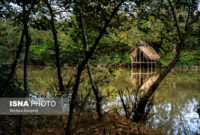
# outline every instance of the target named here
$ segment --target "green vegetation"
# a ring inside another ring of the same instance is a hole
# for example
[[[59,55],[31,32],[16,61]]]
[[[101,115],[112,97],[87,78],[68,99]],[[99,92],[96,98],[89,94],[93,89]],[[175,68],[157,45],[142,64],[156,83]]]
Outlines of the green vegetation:
[[[200,54],[199,56],[200,49],[193,49],[189,51],[186,51],[188,50],[183,51],[181,56],[180,59],[176,65],[179,66],[199,66],[200,64]],[[169,64],[169,63],[175,55],[175,53],[167,53],[166,55],[162,57],[160,61],[163,66],[165,66]]]
[[[22,85],[22,82],[17,79],[16,77],[12,78],[7,87],[3,87],[3,83],[6,78],[4,77],[8,76],[9,72],[9,69],[10,67],[6,65],[1,65],[0,68],[0,83],[1,81],[0,85],[1,89],[0,90],[0,97],[22,97],[24,96],[24,92],[22,88],[21,89]]]
[[[160,63],[163,65],[167,65],[172,60],[175,53],[176,52],[172,53],[173,49],[174,40],[175,31],[168,31],[173,24],[164,18],[158,19],[158,15],[150,14],[143,16],[138,16],[138,20],[131,18],[127,18],[124,13],[120,17],[126,20],[121,23],[117,24],[113,24],[107,31],[105,35],[102,39],[98,48],[91,60],[92,63],[101,64],[130,64],[129,54],[133,51],[136,46],[141,44],[146,43],[154,47],[161,57]],[[61,63],[74,64],[78,64],[84,56],[82,45],[81,31],[77,28],[78,22],[74,15],[69,18],[62,21],[56,21],[56,27],[58,31],[58,40],[60,47],[60,51]],[[48,27],[49,25],[49,20],[45,20],[47,21],[41,29],[39,24],[34,24],[30,29],[31,40],[30,53],[30,59],[29,63],[38,65],[51,64],[55,63],[54,58],[54,45],[53,41],[52,34]],[[2,19],[0,22],[0,63],[11,63],[15,55],[17,49],[17,45],[19,41],[20,30],[22,26],[16,24],[10,20],[5,23]],[[199,65],[200,56],[198,55],[200,51],[200,47],[199,43],[200,39],[199,33],[200,29],[199,22],[193,26],[194,31],[193,31],[191,36],[187,39],[185,43],[188,47],[185,47],[179,62],[178,61],[178,65]],[[90,30],[92,26],[88,26],[87,34],[89,46],[92,44],[94,39],[97,34],[97,30]],[[20,57],[20,61],[22,62],[23,57]]]
[[[76,130],[77,123],[81,122],[81,118],[85,112],[87,118],[85,123],[93,130],[100,130],[89,126],[98,126],[105,125],[104,129],[99,129],[106,134],[111,129],[106,129],[106,124],[113,124],[115,128],[125,131],[126,129],[114,125],[119,124],[115,116],[120,115],[124,119],[133,123],[145,122],[154,104],[154,95],[162,82],[173,69],[177,65],[185,66],[190,65],[200,65],[200,18],[200,0],[155,0],[151,1],[147,0],[61,0],[0,0],[0,7],[0,97],[18,96],[23,97],[39,96],[44,97],[48,96],[65,98],[68,103],[61,107],[67,107],[68,115],[64,125],[63,134],[67,135],[83,133],[81,126]],[[152,47],[142,47],[135,51],[137,54],[142,51],[142,64],[139,64],[139,73],[131,74],[131,79],[129,73],[122,69],[116,70],[112,67],[120,65],[131,65],[129,55],[132,51],[140,45],[148,45]],[[21,115],[11,127],[15,127],[17,135],[30,134],[26,131],[25,118]],[[116,100],[120,101],[117,109],[109,106],[112,102],[116,102]],[[159,71],[159,75],[155,72],[159,69],[155,65],[163,65],[162,71]],[[112,112],[116,114],[108,121],[105,120],[106,116],[112,116]],[[42,118],[39,127],[49,120]],[[127,128],[131,127],[131,133],[135,130],[129,122]],[[154,55],[154,48],[161,57]],[[88,117],[90,115],[97,117],[95,119]],[[112,132],[118,134],[118,130],[112,130]],[[108,68],[99,69],[103,65]],[[33,71],[39,66],[39,71]],[[91,130],[85,130],[87,135]],[[194,78],[196,85],[196,76],[190,78]],[[32,127],[32,122],[27,124]],[[143,62],[147,60],[149,65]],[[172,88],[176,87],[174,82]],[[172,79],[177,79],[174,75]],[[160,63],[156,64],[158,59]],[[148,78],[144,78],[147,74]],[[0,124],[5,125],[1,121]],[[143,70],[146,70],[143,75]]]

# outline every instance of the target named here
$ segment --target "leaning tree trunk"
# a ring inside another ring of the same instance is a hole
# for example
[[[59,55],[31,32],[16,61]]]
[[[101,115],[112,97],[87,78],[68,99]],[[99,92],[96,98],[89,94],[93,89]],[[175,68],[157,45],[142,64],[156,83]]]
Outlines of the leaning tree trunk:
[[[103,28],[100,32],[93,45],[90,51],[86,53],[86,55],[84,59],[78,67],[77,72],[75,83],[73,89],[73,91],[71,99],[69,113],[65,135],[70,135],[71,125],[73,114],[74,109],[76,104],[76,98],[77,94],[80,81],[80,79],[82,72],[87,64],[89,59],[90,59],[93,54],[95,50],[106,30],[106,29],[110,23],[110,22],[119,9],[119,8],[125,0],[121,0],[119,4],[114,9],[110,17],[105,23],[104,27]]]
[[[45,1],[45,2],[49,10],[51,18],[51,28],[54,39],[55,53],[56,65],[57,69],[57,73],[59,84],[59,91],[58,95],[61,96],[63,93],[64,89],[63,80],[61,74],[61,73],[60,56],[59,58],[60,54],[59,47],[58,43],[57,34],[55,27],[54,20],[54,16],[55,16],[52,9],[50,3],[49,5],[48,0]]]
[[[31,41],[28,29],[28,25],[29,15],[28,11],[26,9],[25,0],[23,0],[23,18],[24,32],[26,39],[25,47],[26,47],[25,51],[24,62],[24,94],[25,92],[24,96],[26,96],[24,97],[29,96],[29,92],[28,79],[28,67],[29,51]],[[19,133],[20,135],[24,135],[25,134],[24,131],[24,116],[20,116],[19,119]]]
[[[16,55],[11,67],[11,71],[8,76],[8,77],[3,85],[3,87],[7,87],[7,86],[12,78],[16,70],[16,67],[18,63],[22,49],[23,49],[23,43],[25,32],[23,27],[23,29],[22,33],[18,47],[18,49],[16,53]],[[28,13],[27,16],[29,16],[31,12],[31,11],[36,3],[36,1],[34,1],[31,6],[29,10],[26,12]]]
[[[3,87],[7,87],[7,86],[12,78],[15,72],[18,61],[20,57],[20,56],[23,46],[24,33],[25,33],[23,29],[22,33],[18,47],[18,49],[14,60],[11,67],[11,71],[8,76],[8,77],[3,85]]]
[[[176,46],[177,47],[176,53],[177,51],[176,55],[172,61],[167,67],[161,74],[154,84],[150,87],[146,94],[142,97],[137,106],[137,109],[135,111],[135,115],[133,119],[136,122],[141,121],[143,119],[143,115],[145,112],[146,105],[148,104],[149,100],[154,93],[158,87],[159,85],[166,76],[172,69],[175,66],[179,59],[181,55],[181,52],[184,46],[184,43],[190,31],[190,28],[193,23],[197,21],[200,15],[200,12],[198,12],[196,16],[188,23],[189,22],[186,22],[185,29],[185,33],[182,34],[179,27],[176,15],[174,9],[170,0],[168,0],[168,2],[170,6],[173,17],[179,38],[179,40]]]
[[[100,120],[102,116],[102,111],[101,104],[102,98],[98,89],[98,88],[95,83],[93,78],[89,62],[89,59],[87,63],[87,67],[88,75],[90,80],[91,86],[93,90],[94,96],[95,94],[96,102],[96,110],[98,114]],[[85,51],[85,53],[86,55],[89,50],[87,42],[87,37],[85,31],[83,16],[82,12],[83,11],[79,10],[80,17],[80,21],[82,32],[83,39],[83,43]]]
[[[134,115],[133,121],[137,122],[142,121],[143,117],[143,114],[145,114],[145,110],[146,106],[149,101],[150,97],[153,95],[160,83],[172,69],[175,65],[179,59],[179,58],[181,54],[181,49],[182,48],[178,49],[177,54],[175,58],[173,60],[168,66],[165,71],[162,72],[162,73],[156,81],[150,88],[147,92],[140,100],[138,104],[137,108],[135,112],[135,117]],[[184,42],[184,41],[182,41],[181,44],[182,47]]]

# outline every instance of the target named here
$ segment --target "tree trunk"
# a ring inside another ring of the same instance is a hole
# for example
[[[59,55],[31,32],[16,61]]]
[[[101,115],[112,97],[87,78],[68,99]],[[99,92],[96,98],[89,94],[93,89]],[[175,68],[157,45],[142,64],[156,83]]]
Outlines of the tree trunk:
[[[29,92],[28,79],[28,66],[29,52],[30,44],[31,40],[29,35],[28,26],[29,14],[27,14],[26,8],[25,1],[23,1],[23,18],[24,32],[26,39],[25,47],[26,47],[25,51],[24,64],[24,94],[25,92],[24,96],[26,96],[24,97],[29,96]],[[20,116],[19,121],[19,131],[20,133],[18,134],[23,135],[25,134],[24,131],[24,116]]]
[[[135,115],[133,120],[136,122],[141,121],[143,119],[143,115],[145,111],[145,108],[150,98],[154,93],[158,87],[160,83],[172,69],[178,61],[181,55],[181,52],[184,45],[184,42],[186,39],[190,30],[190,26],[196,21],[197,21],[200,15],[200,12],[196,13],[198,14],[187,24],[186,22],[185,32],[187,33],[181,34],[180,30],[176,16],[175,12],[170,0],[168,0],[168,2],[171,8],[172,13],[177,31],[179,38],[179,42],[178,42],[176,47],[177,47],[176,55],[172,61],[167,67],[161,74],[154,84],[150,87],[146,94],[143,96],[138,104],[137,108],[135,112]]]
[[[25,134],[24,131],[24,116],[20,115],[19,118],[19,125],[17,131],[17,133],[15,134],[20,135],[24,135]]]
[[[176,44],[172,44],[172,52],[175,52],[176,54]]]
[[[163,72],[156,81],[150,88],[147,92],[141,99],[138,104],[137,108],[135,112],[135,115],[133,120],[136,122],[138,122],[142,120],[143,119],[143,115],[145,112],[145,108],[150,98],[156,90],[160,83],[166,76],[171,70],[175,65],[179,59],[181,52],[181,50],[179,50],[176,56],[166,69],[164,72],[163,70]]]
[[[93,90],[94,95],[95,93],[96,103],[96,110],[98,114],[100,120],[102,116],[102,111],[101,104],[102,98],[96,85],[93,78],[89,62],[89,59],[87,63],[87,67],[88,75],[90,80],[91,86]],[[87,36],[86,36],[84,24],[83,15],[81,10],[79,10],[80,17],[80,21],[82,32],[83,39],[83,43],[85,51],[85,53],[86,55],[89,50],[87,42]]]
[[[3,86],[3,87],[7,87],[7,86],[12,78],[15,72],[18,61],[20,57],[21,52],[23,47],[24,31],[23,29],[22,33],[18,47],[18,48],[15,58],[11,67],[11,71],[8,77]]]
[[[45,1],[48,8],[50,12],[51,18],[51,28],[54,39],[55,53],[55,57],[57,70],[57,74],[59,83],[59,91],[58,96],[61,96],[63,94],[64,88],[63,81],[61,73],[60,57],[59,44],[58,46],[57,33],[55,27],[54,20],[54,16],[55,16],[52,9],[50,4],[49,4],[47,0]]]
[[[93,79],[92,73],[91,72],[90,65],[88,62],[87,67],[88,73],[90,80],[91,86],[93,90],[94,95],[95,93],[96,103],[96,110],[98,114],[99,120],[101,119],[102,115],[102,105],[101,107],[102,96],[101,96],[97,87]]]
[[[26,49],[25,50],[24,65],[24,86],[25,96],[28,96],[29,92],[28,81],[28,66],[29,52],[30,44],[31,40],[29,34],[28,27],[27,22],[28,24],[28,19],[29,19],[26,13],[27,13],[25,5],[25,3],[23,0],[23,19],[24,31],[26,39],[26,43],[25,45]]]
[[[110,17],[105,23],[104,27],[103,28],[96,39],[90,51],[86,53],[86,55],[84,59],[78,67],[76,78],[76,80],[74,86],[71,100],[70,105],[69,114],[68,119],[67,126],[66,130],[65,135],[70,135],[72,117],[73,115],[73,111],[75,106],[75,102],[77,94],[80,81],[80,79],[83,69],[84,71],[85,66],[88,62],[88,61],[93,54],[98,44],[106,30],[106,29],[108,26],[110,22],[119,9],[119,8],[125,0],[121,0],[121,1],[117,7],[116,6],[112,13]]]
[[[23,46],[23,42],[25,33],[24,28],[22,32],[22,33],[18,47],[18,48],[15,59],[14,60],[11,67],[11,71],[8,76],[8,77],[3,85],[3,87],[7,87],[8,84],[12,78],[15,72],[17,64],[18,64],[18,59],[19,61],[20,56]],[[31,12],[31,11],[36,3],[36,1],[34,1],[31,6],[29,10],[26,12],[28,13],[27,16],[29,16]]]

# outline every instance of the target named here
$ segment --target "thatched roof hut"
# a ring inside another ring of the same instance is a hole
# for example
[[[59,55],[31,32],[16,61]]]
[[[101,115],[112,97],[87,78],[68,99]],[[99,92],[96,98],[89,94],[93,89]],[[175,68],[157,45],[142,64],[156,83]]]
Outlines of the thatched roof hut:
[[[160,57],[159,55],[151,46],[147,45],[142,45],[144,46],[139,46],[136,48],[135,49],[130,55],[131,59],[133,60],[135,59],[136,61],[140,61],[143,59],[141,57],[142,57],[148,60],[157,61],[161,58]],[[140,53],[141,55],[141,56],[140,58]]]
[[[156,64],[159,63],[160,56],[159,55],[151,46],[147,45],[142,45],[135,48],[135,49],[130,55],[131,61],[131,82],[134,86],[138,86],[142,85],[140,89],[147,89],[151,87],[153,83],[157,80],[158,76],[156,73],[156,67],[160,64]],[[132,70],[135,70],[134,73]]]

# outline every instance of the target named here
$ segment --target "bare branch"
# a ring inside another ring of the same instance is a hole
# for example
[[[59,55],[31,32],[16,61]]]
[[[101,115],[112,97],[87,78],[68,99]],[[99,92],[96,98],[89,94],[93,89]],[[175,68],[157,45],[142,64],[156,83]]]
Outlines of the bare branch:
[[[173,16],[178,33],[179,39],[180,40],[182,40],[182,36],[180,31],[180,27],[179,27],[177,18],[175,13],[174,6],[173,8],[172,4],[170,0],[168,0],[169,5],[170,5]]]

